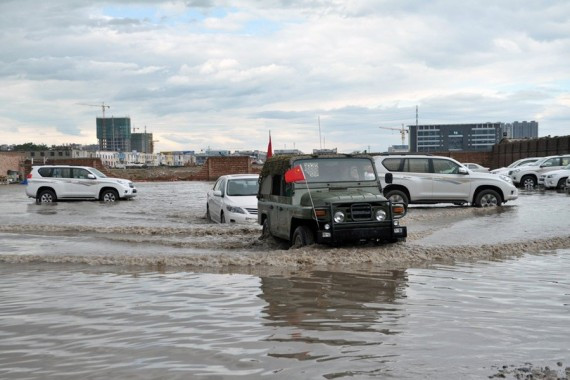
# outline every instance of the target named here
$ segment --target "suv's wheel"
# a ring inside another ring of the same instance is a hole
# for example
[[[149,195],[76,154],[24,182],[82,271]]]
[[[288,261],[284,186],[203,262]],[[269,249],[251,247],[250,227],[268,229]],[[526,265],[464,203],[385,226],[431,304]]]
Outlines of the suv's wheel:
[[[561,178],[558,183],[556,188],[560,190],[563,190],[564,189],[566,185],[565,185],[567,178]]]
[[[475,205],[478,207],[489,207],[500,206],[502,203],[501,199],[499,195],[496,191],[489,189],[485,189],[478,193],[475,200]]]
[[[43,203],[49,203],[56,202],[57,198],[55,192],[49,189],[46,189],[41,191],[37,194],[36,201],[38,204]]]
[[[385,197],[393,203],[404,203],[407,208],[407,206],[409,202],[409,200],[407,196],[403,191],[394,189],[395,190],[389,190],[385,195]]]
[[[297,248],[305,246],[314,244],[314,237],[313,233],[309,227],[303,225],[296,228],[293,234],[292,241],[292,247]]]
[[[106,189],[101,193],[100,200],[104,202],[113,202],[118,201],[119,197],[119,196],[116,190],[110,189]]]
[[[530,187],[534,188],[537,184],[536,178],[534,176],[530,175],[525,175],[527,176],[523,176],[520,183],[521,183],[522,187],[526,188]]]

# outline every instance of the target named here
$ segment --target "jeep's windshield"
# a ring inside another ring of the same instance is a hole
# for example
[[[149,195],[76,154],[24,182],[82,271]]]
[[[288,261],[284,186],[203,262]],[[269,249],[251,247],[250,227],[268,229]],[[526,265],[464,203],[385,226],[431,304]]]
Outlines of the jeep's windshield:
[[[303,171],[307,182],[312,183],[333,182],[376,181],[376,177],[371,160],[363,158],[353,158],[347,157],[345,158],[329,158],[307,159],[296,161],[294,165],[302,165]]]
[[[94,168],[90,168],[90,171],[98,177],[101,178],[107,178],[107,176],[98,170]]]
[[[245,179],[234,179],[229,181],[227,187],[227,195],[232,196],[253,196],[257,195],[259,186],[258,180],[257,178],[251,179],[243,178]]]

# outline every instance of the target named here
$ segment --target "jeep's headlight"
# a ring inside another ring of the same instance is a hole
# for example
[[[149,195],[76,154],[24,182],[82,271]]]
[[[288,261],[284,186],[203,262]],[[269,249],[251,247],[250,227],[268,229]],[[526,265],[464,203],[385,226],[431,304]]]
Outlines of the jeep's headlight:
[[[376,220],[381,221],[385,220],[387,215],[385,211],[383,210],[377,210],[375,214],[375,216]]]
[[[503,175],[499,175],[499,178],[503,180],[508,183],[512,183],[512,179],[510,177]]]
[[[235,213],[244,214],[245,214],[245,212],[242,208],[238,207],[232,206],[227,205],[226,207],[227,211]]]
[[[336,211],[338,212],[335,212],[333,219],[335,223],[340,223],[344,222],[345,218],[345,214],[341,211]]]

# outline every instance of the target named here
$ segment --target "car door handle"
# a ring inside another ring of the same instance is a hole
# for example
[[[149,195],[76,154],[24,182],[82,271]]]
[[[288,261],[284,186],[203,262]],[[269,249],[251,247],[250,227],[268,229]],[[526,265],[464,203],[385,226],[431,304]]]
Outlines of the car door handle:
[[[283,207],[279,207],[278,209],[279,211],[283,211],[285,209]]]
[[[270,204],[269,209],[273,210],[271,209],[274,209],[274,207],[275,206],[271,205]]]

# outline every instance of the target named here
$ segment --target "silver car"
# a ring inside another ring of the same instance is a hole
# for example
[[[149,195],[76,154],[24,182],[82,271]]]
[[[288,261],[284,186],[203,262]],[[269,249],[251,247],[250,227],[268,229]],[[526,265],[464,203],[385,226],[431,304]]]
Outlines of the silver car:
[[[59,200],[89,199],[94,200],[100,200],[106,202],[112,202],[122,199],[129,199],[137,196],[137,190],[134,185],[130,180],[115,178],[110,178],[95,168],[82,166],[58,165],[47,165],[45,166],[34,166],[27,177],[26,193],[28,197],[35,198],[38,203],[50,203]]]

